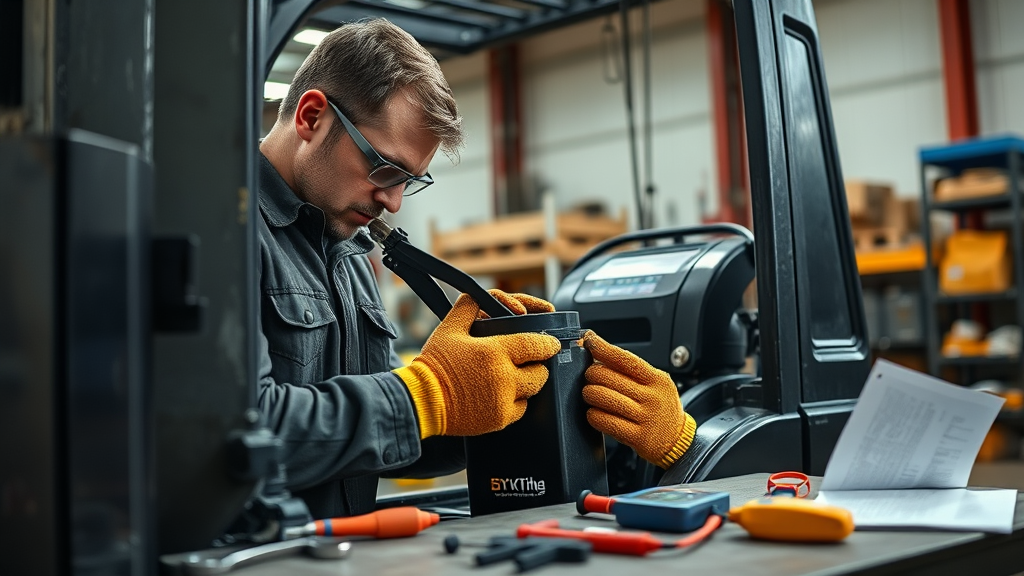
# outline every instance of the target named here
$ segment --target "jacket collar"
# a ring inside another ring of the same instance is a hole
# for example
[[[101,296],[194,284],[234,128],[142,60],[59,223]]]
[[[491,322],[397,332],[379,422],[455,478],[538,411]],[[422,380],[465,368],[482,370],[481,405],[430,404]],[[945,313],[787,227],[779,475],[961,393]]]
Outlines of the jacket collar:
[[[283,179],[271,162],[260,151],[259,186],[258,202],[267,222],[272,227],[286,227],[296,222],[304,206],[309,206],[322,214],[320,209],[299,199],[294,192]],[[330,249],[339,251],[341,255],[366,253],[373,249],[375,245],[365,228],[360,228],[356,235],[350,239],[338,242],[327,242],[334,245]]]
[[[295,222],[304,203],[296,195],[284,180],[270,161],[260,151],[259,184],[259,203],[269,225],[276,227],[282,227],[287,226]]]

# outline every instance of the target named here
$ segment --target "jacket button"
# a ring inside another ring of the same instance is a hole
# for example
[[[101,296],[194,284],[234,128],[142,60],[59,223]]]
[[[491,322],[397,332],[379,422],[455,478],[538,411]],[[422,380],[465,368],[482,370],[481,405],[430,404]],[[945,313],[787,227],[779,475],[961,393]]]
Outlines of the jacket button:
[[[314,319],[312,312],[308,309],[307,308],[304,312],[304,319],[307,324],[312,324]]]

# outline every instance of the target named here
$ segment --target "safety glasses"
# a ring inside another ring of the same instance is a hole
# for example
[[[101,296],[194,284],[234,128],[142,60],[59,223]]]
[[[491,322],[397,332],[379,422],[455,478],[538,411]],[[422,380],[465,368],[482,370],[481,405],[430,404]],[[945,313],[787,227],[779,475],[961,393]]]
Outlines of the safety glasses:
[[[371,164],[370,172],[367,178],[370,183],[379,188],[389,188],[404,184],[403,196],[408,197],[421,191],[434,182],[429,173],[419,176],[415,175],[387,160],[380,155],[335,104],[328,99],[328,102],[357,146]]]

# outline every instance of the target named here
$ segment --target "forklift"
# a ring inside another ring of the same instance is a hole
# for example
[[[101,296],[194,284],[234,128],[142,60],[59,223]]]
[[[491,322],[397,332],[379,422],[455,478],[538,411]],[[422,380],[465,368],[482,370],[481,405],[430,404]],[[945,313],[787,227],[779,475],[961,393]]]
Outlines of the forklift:
[[[260,491],[279,482],[285,471],[275,456],[280,440],[261,426],[256,400],[257,154],[263,83],[270,62],[303,23],[328,10],[368,12],[377,2],[320,3],[315,0],[182,0],[171,3],[139,2],[47,4],[29,0],[4,4],[0,28],[12,51],[1,70],[15,88],[0,93],[0,109],[30,110],[0,137],[0,196],[6,217],[0,235],[0,453],[0,534],[0,574],[150,574],[159,555],[208,547]],[[677,307],[679,322],[651,328],[650,338],[627,341],[656,366],[670,366],[680,385],[683,402],[702,420],[690,450],[659,479],[644,471],[632,472],[623,482],[674,484],[762,471],[797,470],[820,475],[868,373],[870,360],[862,301],[823,64],[811,0],[734,0],[752,199],[754,238],[739,230],[674,231],[664,252],[728,253],[732,267],[716,278],[697,256],[663,299],[718,307],[703,324]],[[508,27],[470,22],[462,32],[427,9],[394,16],[392,21],[449,39],[452,53],[464,53],[510,39]],[[594,255],[563,281],[564,296],[585,322],[615,321],[586,301],[588,268],[623,256]],[[530,21],[539,31],[616,9],[615,0],[573,0]],[[733,300],[753,269],[758,297],[756,319]],[[735,368],[734,355],[757,349],[757,373],[744,375]],[[262,505],[287,518],[295,503],[286,497]],[[732,351],[719,359],[703,335],[708,330]],[[730,298],[701,300],[718,281],[729,287]]]

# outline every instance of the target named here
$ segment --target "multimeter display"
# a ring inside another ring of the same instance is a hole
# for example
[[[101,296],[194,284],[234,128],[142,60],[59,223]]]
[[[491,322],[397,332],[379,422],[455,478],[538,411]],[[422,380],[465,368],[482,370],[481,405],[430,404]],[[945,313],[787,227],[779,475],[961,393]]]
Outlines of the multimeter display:
[[[673,488],[661,488],[630,495],[625,498],[634,498],[642,500],[646,500],[664,502],[675,502],[692,500],[696,498],[701,498],[710,494],[719,494],[710,492],[694,490]]]

